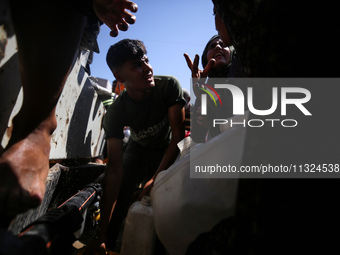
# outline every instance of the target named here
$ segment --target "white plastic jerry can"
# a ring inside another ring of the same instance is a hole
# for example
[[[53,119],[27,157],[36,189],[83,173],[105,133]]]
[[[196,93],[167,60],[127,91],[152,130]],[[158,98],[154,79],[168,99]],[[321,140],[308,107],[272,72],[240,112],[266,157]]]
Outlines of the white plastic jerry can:
[[[155,241],[155,234],[154,227],[153,210],[150,203],[150,196],[143,196],[141,201],[137,201],[133,203],[129,209],[126,219],[124,229],[122,242],[121,255],[149,255],[153,254],[154,247]]]

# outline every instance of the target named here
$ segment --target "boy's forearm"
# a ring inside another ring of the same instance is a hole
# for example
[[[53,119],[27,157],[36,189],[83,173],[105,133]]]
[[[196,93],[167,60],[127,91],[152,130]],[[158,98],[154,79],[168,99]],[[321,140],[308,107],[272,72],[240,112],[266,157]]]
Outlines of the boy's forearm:
[[[184,122],[185,114],[184,107],[180,104],[175,104],[174,106],[170,107],[168,111],[169,113],[169,119],[172,132],[172,137],[169,145],[159,166],[152,179],[154,180],[159,172],[165,170],[172,165],[175,161],[180,151],[177,145],[183,138],[184,140],[185,134]]]
[[[107,227],[109,223],[114,206],[115,203],[117,199],[121,181],[122,177],[122,171],[114,171],[110,169],[109,168],[105,175],[104,184],[104,193],[101,202],[101,211],[100,230],[100,234],[104,241],[106,238]]]
[[[183,130],[177,133],[179,134],[175,135],[174,135],[169,145],[159,166],[152,179],[155,179],[158,173],[164,170],[165,170],[172,165],[175,161],[180,152],[180,151],[177,145],[183,138],[184,140],[185,134],[184,128],[183,126]]]
[[[175,147],[175,148],[170,144],[167,149],[163,158],[158,168],[153,177],[153,179],[155,179],[158,173],[162,171],[167,169],[176,159],[180,151],[179,150],[177,147],[177,143]]]

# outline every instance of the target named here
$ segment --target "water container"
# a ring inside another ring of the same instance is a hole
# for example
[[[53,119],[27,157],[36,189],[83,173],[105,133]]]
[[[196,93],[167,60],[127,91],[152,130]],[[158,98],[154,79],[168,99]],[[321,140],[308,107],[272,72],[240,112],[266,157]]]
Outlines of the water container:
[[[129,209],[126,219],[123,235],[122,246],[121,251],[121,255],[149,255],[153,254],[155,239],[153,212],[150,202],[150,196],[143,196],[142,200],[137,202],[133,203]]]
[[[153,187],[151,191],[152,205],[154,212],[154,217],[155,231],[159,240],[170,255],[184,255],[189,245],[196,239],[199,234],[209,231],[219,222],[224,219],[234,215],[236,197],[237,193],[238,179],[238,175],[226,174],[229,177],[215,178],[211,178],[209,173],[197,177],[191,175],[192,167],[197,166],[211,165],[228,166],[229,164],[239,169],[241,162],[246,130],[241,124],[235,127],[223,128],[224,132],[203,144],[194,144],[188,147],[185,140],[180,144],[183,149],[180,159],[166,170],[160,172],[157,176]],[[190,153],[185,152],[189,149]]]

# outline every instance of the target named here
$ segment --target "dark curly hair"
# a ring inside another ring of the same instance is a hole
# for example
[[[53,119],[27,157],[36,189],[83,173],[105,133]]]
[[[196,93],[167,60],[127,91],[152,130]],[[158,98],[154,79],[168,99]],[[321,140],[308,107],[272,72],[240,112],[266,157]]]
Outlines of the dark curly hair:
[[[111,70],[112,71],[122,66],[123,66],[123,64],[129,60],[134,59],[142,58],[147,52],[145,46],[142,41],[138,40],[126,39],[124,39],[111,46],[108,51],[106,58],[106,61],[108,65]]]

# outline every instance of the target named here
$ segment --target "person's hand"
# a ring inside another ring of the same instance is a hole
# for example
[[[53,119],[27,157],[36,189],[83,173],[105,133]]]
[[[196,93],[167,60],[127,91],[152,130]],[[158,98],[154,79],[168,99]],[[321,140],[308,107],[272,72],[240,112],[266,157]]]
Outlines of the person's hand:
[[[184,53],[184,56],[186,60],[188,66],[191,71],[192,75],[192,78],[198,78],[196,79],[205,78],[208,76],[211,69],[215,63],[216,62],[215,59],[210,59],[208,62],[208,63],[204,69],[205,70],[201,70],[198,68],[199,60],[199,56],[196,54],[193,62],[187,53]]]
[[[114,37],[118,36],[119,30],[124,31],[128,30],[130,24],[135,24],[136,17],[127,10],[133,12],[137,12],[138,8],[137,4],[133,2],[126,0],[93,0],[93,8],[95,12],[99,19],[107,25],[111,30],[110,35]]]
[[[154,183],[154,179],[152,179],[148,181],[145,185],[143,189],[140,193],[138,197],[138,200],[141,200],[143,196],[148,195],[146,196],[150,196],[150,193]]]
[[[102,238],[98,237],[100,236],[97,232],[97,234],[90,242],[86,247],[82,255],[106,255],[106,247],[104,242]]]

